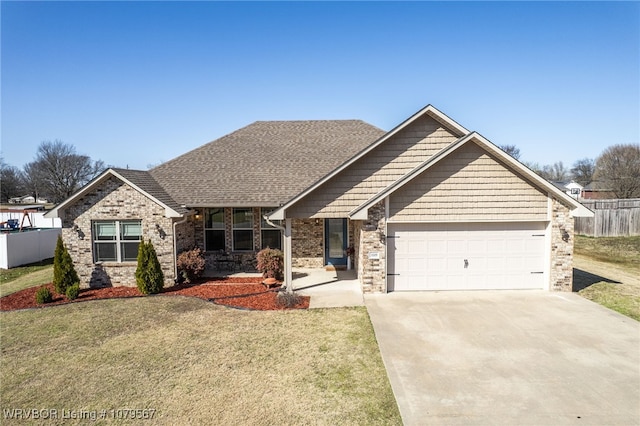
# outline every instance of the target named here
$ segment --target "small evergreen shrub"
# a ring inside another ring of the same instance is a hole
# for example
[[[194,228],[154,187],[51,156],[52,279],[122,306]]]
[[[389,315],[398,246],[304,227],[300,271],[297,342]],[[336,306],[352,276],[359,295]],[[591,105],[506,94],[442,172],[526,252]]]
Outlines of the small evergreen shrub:
[[[68,287],[67,288],[65,293],[67,298],[70,300],[74,300],[78,297],[80,289],[80,285],[78,282]]]
[[[138,263],[135,274],[137,286],[141,293],[146,294],[156,294],[161,292],[164,286],[164,276],[154,247],[150,240],[146,244],[143,239],[140,244],[137,261]]]
[[[283,252],[277,249],[265,248],[257,253],[257,262],[256,269],[263,274],[263,277],[268,278],[274,278],[278,280],[282,280],[284,276],[284,257]]]
[[[61,236],[58,237],[54,254],[54,273],[53,282],[56,292],[62,295],[66,294],[66,289],[70,286],[79,281],[79,278],[75,269],[70,255],[63,243]]]
[[[200,248],[195,248],[191,250],[182,252],[177,259],[177,268],[184,277],[186,282],[188,283],[201,276],[205,269],[205,261],[204,254]]]
[[[36,293],[35,297],[37,305],[38,304],[44,304],[49,303],[53,301],[53,297],[51,293],[47,287],[41,287]]]

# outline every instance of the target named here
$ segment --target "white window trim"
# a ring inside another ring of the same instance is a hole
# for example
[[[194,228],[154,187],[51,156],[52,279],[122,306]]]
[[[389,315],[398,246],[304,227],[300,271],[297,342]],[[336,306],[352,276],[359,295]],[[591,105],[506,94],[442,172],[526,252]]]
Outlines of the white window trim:
[[[121,223],[132,222],[139,222],[142,230],[142,219],[113,220],[106,219],[104,220],[92,220],[92,233],[93,253],[94,263],[107,263],[111,262],[118,263],[130,263],[137,262],[137,260],[122,260],[122,252],[121,243],[130,243],[137,242],[138,244],[143,240],[142,231],[138,240],[125,240],[121,239]],[[115,223],[116,234],[116,240],[107,240],[101,241],[97,239],[97,234],[95,225],[99,223],[106,223],[111,222]],[[96,244],[116,244],[116,260],[98,260],[97,255]]]

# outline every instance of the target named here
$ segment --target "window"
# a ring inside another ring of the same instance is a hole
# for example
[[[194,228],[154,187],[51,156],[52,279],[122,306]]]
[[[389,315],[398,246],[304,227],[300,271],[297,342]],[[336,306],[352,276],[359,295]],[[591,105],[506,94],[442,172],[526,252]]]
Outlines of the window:
[[[233,208],[233,251],[253,251],[253,208]]]
[[[264,220],[264,215],[269,215],[275,208],[261,208],[261,248],[268,248],[266,247],[275,248],[281,250],[282,248],[282,238],[280,229],[274,227]]]
[[[114,220],[110,221],[93,221],[94,258],[95,262],[128,262],[137,260],[138,249],[142,234],[141,224],[141,220]]]
[[[225,235],[224,212],[224,208],[210,208],[205,211],[205,251],[214,251],[225,250]]]

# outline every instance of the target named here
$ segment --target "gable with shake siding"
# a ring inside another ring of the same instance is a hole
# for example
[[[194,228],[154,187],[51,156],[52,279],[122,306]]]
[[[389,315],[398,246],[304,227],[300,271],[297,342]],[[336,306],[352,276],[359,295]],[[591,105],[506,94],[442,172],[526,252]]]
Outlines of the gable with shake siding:
[[[481,147],[474,143],[467,143],[396,191],[390,197],[389,221],[414,221],[449,222],[472,221],[495,221],[507,218],[512,221],[535,221],[548,219],[548,197]]]
[[[423,114],[391,137],[333,176],[313,191],[313,197],[306,197],[287,209],[287,217],[331,218],[346,217],[349,212],[372,197],[382,189],[391,184],[447,146],[457,140],[459,136],[454,129],[449,128],[428,114]]]

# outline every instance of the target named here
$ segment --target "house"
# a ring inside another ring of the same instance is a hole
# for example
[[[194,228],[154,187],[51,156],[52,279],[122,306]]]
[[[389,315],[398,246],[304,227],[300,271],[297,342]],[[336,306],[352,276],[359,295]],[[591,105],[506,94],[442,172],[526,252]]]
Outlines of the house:
[[[614,192],[610,189],[602,188],[602,184],[598,182],[591,182],[584,187],[581,194],[581,198],[586,200],[595,199],[615,199],[617,198]]]
[[[8,201],[11,204],[47,204],[48,200],[39,197],[37,198],[32,195],[25,195],[23,196],[10,198]]]
[[[578,183],[574,181],[566,182],[558,181],[553,182],[553,184],[568,195],[577,200],[579,198],[582,196],[583,186]]]
[[[148,171],[109,169],[47,214],[62,218],[63,237],[85,286],[134,285],[135,257],[140,238],[152,240],[169,286],[176,276],[175,258],[179,252],[197,246],[205,250],[208,269],[215,269],[230,262],[242,268],[250,268],[257,251],[266,246],[282,248],[285,253],[285,283],[291,282],[292,267],[346,267],[348,247],[354,254],[353,262],[364,292],[475,289],[541,289],[570,291],[572,282],[573,218],[593,214],[576,200],[543,179],[477,133],[468,130],[429,104],[388,132],[358,120],[256,122]]]

